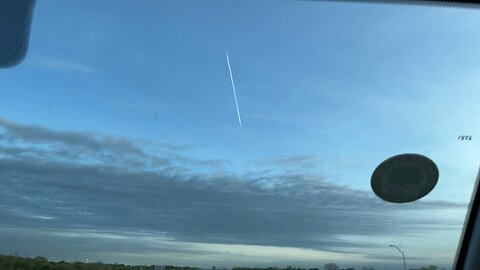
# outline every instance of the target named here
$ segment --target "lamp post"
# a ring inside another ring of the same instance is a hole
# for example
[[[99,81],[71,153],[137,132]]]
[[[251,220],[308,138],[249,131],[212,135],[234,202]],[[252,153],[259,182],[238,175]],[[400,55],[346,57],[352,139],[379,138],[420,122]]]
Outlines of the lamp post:
[[[390,245],[390,247],[394,247],[395,248],[401,253],[403,258],[404,270],[406,270],[406,265],[404,252],[396,245]]]

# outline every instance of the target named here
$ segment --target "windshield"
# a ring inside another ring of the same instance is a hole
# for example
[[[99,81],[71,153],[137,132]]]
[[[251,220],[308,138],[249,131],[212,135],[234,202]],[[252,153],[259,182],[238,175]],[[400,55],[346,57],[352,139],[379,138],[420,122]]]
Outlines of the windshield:
[[[451,269],[479,164],[478,116],[480,43],[478,10],[422,6],[300,1],[39,1],[34,12],[28,56],[15,68],[1,70],[0,107],[0,243],[0,254],[27,257],[43,256],[51,261],[117,263],[150,266],[188,266],[206,269],[279,267],[332,269],[345,268],[405,269],[413,269],[431,265]],[[432,191],[417,201],[402,203],[390,203],[372,190],[372,173],[385,159],[407,152],[428,157],[438,168],[438,181]]]

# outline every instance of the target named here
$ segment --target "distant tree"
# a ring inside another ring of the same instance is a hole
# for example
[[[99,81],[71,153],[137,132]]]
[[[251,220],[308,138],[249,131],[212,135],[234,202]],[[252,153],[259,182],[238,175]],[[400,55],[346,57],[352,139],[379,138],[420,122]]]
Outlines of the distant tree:
[[[49,270],[50,268],[49,262],[48,262],[47,258],[39,256],[33,258],[32,262],[33,268],[32,266],[32,270]]]
[[[28,270],[32,268],[30,262],[26,260],[16,260],[13,265],[13,269],[17,269]]]
[[[434,265],[429,265],[431,266],[425,266],[419,269],[420,270],[438,270],[438,267]]]
[[[368,267],[364,266],[360,269],[363,270],[374,270],[376,269],[371,266]]]
[[[434,265],[429,265],[431,266],[424,266],[420,268],[412,268],[409,270],[438,270],[438,266]]]
[[[339,266],[337,264],[333,263],[328,263],[324,265],[324,270],[339,270]]]

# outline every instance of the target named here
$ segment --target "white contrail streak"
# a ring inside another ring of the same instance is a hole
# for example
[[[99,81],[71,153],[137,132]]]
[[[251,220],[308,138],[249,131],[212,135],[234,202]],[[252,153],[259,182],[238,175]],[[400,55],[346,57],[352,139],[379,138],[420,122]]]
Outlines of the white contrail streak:
[[[239,123],[241,128],[242,128],[242,124],[239,107],[237,98],[235,86],[234,81],[230,64],[229,58],[228,51],[226,51],[226,58],[229,71],[232,87],[235,101],[237,113]]]

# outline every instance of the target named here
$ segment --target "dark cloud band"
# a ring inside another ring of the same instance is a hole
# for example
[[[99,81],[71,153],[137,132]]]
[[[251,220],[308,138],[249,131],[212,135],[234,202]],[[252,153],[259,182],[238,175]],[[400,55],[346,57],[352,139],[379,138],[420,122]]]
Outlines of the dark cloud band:
[[[354,245],[338,239],[341,235],[367,235],[406,234],[423,230],[460,228],[461,221],[431,216],[433,227],[423,219],[417,219],[415,213],[422,210],[439,211],[446,209],[464,209],[465,205],[444,201],[426,201],[404,206],[388,205],[366,192],[331,183],[321,176],[294,174],[282,174],[241,178],[225,175],[193,173],[188,164],[202,164],[206,161],[185,157],[193,161],[181,164],[173,153],[153,155],[139,147],[135,141],[108,135],[82,132],[60,132],[36,126],[21,125],[0,118],[0,204],[4,210],[0,214],[5,226],[34,227],[56,229],[87,229],[124,231],[128,232],[144,230],[161,234],[180,241],[210,243],[246,244],[297,247],[328,250]],[[292,158],[282,160],[305,162],[306,158]],[[410,215],[404,215],[404,211],[410,211]]]

